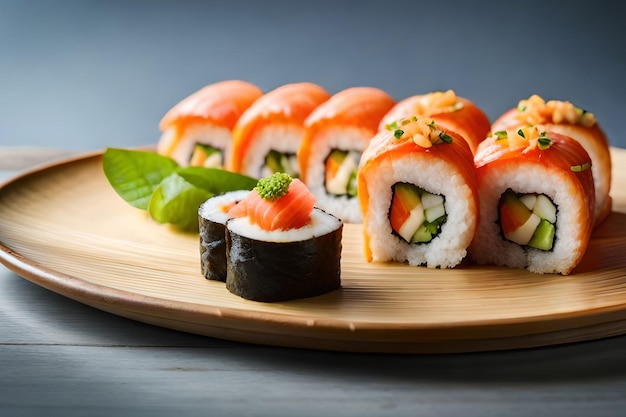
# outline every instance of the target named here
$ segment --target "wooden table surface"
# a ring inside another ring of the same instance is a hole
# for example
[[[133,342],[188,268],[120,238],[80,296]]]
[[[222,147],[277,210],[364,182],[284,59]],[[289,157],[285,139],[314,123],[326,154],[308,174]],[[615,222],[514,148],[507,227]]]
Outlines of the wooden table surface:
[[[192,335],[151,326],[125,319],[80,304],[32,284],[0,265],[0,416],[246,416],[412,416],[425,415],[448,416],[624,416],[626,412],[626,335],[589,342],[535,349],[452,355],[393,355],[337,353],[251,345]],[[0,148],[0,182],[37,163],[67,156],[69,152],[50,149]]]

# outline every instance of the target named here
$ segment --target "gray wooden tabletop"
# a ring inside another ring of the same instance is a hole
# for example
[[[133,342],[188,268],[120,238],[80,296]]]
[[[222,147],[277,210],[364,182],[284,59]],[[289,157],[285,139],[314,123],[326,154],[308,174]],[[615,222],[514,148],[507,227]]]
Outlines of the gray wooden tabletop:
[[[353,354],[250,345],[188,334],[142,324],[91,308],[37,286],[0,265],[0,416],[317,416],[322,415],[347,416],[624,416],[626,408],[626,336],[566,345],[532,349],[482,353],[439,355]],[[0,181],[7,181],[27,167],[66,156],[73,152],[51,149],[0,148]]]

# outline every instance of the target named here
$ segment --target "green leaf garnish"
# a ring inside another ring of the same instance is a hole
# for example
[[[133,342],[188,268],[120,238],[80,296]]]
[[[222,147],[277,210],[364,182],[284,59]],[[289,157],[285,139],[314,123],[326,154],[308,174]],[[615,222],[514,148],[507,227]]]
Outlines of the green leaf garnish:
[[[143,210],[147,209],[152,193],[162,180],[172,174],[178,168],[178,164],[170,158],[149,151],[129,150],[114,148],[107,148],[103,156],[103,167],[106,178],[120,197],[133,206]]]
[[[147,211],[153,219],[159,223],[169,223],[186,231],[198,231],[198,208],[206,200],[215,195],[230,191],[241,190],[251,190],[257,183],[256,179],[216,168],[194,167],[181,168],[173,159],[148,151],[142,151],[108,148],[103,155],[103,169],[109,182],[120,197],[133,206]]]
[[[181,175],[174,173],[163,180],[155,190],[149,202],[148,211],[151,217],[157,222],[162,224],[169,223],[186,231],[195,231],[199,228],[197,213],[199,206],[214,194],[206,190],[197,187],[184,179]]]
[[[279,198],[286,194],[292,181],[292,177],[285,173],[277,172],[268,177],[260,179],[255,188],[260,197],[267,200],[274,200]]]
[[[217,168],[208,168],[193,166],[181,168],[176,171],[177,174],[196,187],[208,191],[213,195],[236,190],[251,190],[257,184],[257,180],[248,176],[231,172]]]

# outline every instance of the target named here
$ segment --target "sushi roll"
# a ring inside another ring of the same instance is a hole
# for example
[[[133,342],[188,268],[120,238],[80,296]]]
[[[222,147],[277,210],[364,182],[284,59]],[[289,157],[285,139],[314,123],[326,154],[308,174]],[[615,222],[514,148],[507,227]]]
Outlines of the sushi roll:
[[[225,282],[227,269],[226,264],[226,223],[229,217],[228,212],[233,206],[242,200],[249,194],[249,190],[242,190],[238,191],[233,191],[211,197],[202,204],[198,210],[199,224],[201,270],[206,279]]]
[[[582,146],[574,139],[554,132],[541,130],[534,126],[497,132],[481,144],[475,158],[476,171],[479,184],[480,210],[480,224],[477,235],[470,247],[471,257],[479,264],[490,264],[515,268],[525,268],[537,274],[551,273],[567,275],[576,267],[586,250],[592,230],[595,198],[591,159]]]
[[[467,254],[467,249],[474,236],[479,218],[477,183],[473,162],[473,155],[466,141],[455,132],[442,130],[432,119],[412,117],[397,123],[402,126],[394,131],[382,130],[375,136],[363,154],[358,175],[358,195],[363,216],[364,250],[367,262],[405,262],[414,266],[424,266],[432,268],[451,268],[460,264]]]
[[[383,118],[378,129],[395,129],[394,122],[400,119],[412,116],[427,117],[434,121],[437,125],[443,129],[454,131],[463,137],[468,143],[472,151],[475,152],[479,143],[487,137],[491,127],[490,122],[486,114],[470,100],[457,96],[453,90],[448,90],[444,92],[437,91],[422,95],[416,95],[408,97],[398,102]]]
[[[329,98],[330,94],[323,88],[315,84],[307,82],[302,82],[283,85],[267,93],[244,112],[233,129],[233,150],[228,169],[232,171],[256,178],[266,177],[275,172],[284,172],[293,177],[299,177],[299,170],[296,155],[301,143],[304,133],[304,120],[314,109]]]
[[[223,168],[229,157],[232,144],[232,136],[231,132],[236,122],[244,111],[264,93],[256,86],[242,80],[227,80],[208,85],[187,97],[169,110],[161,120],[159,126],[162,134],[157,145],[157,153],[173,158],[181,166],[195,165],[216,168]]]
[[[301,181],[283,173],[276,173],[269,177],[262,178],[248,196],[229,211],[230,219],[226,222],[227,266],[226,288],[232,293],[246,299],[263,302],[273,302],[317,296],[334,290],[341,286],[341,259],[343,223],[337,218],[315,207],[315,198]]]
[[[371,87],[351,87],[337,93],[330,99],[316,109],[307,119],[305,123],[306,132],[298,153],[301,179],[316,197],[319,207],[333,214],[348,223],[361,223],[362,218],[357,195],[356,175],[361,155],[378,129],[378,125],[383,116],[392,108],[395,102],[388,94],[379,89]]]
[[[531,125],[541,125],[541,129],[571,137],[579,142],[590,156],[593,163],[591,169],[594,179],[595,193],[594,222],[597,227],[610,213],[612,209],[612,200],[609,194],[611,183],[611,173],[612,169],[609,140],[599,125],[594,115],[567,101],[551,100],[546,102],[538,95],[533,95],[529,98],[519,101],[518,106],[510,109],[496,119],[492,126],[492,132],[501,131]]]

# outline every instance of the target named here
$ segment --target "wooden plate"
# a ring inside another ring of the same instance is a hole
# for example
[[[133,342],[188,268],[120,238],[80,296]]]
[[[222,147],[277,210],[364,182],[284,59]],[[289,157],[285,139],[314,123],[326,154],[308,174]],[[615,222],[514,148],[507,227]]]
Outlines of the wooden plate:
[[[614,211],[594,235],[584,259],[571,276],[537,275],[520,270],[469,265],[450,270],[436,270],[397,264],[369,264],[364,261],[360,225],[345,225],[341,289],[319,297],[273,304],[247,301],[229,293],[222,282],[206,281],[200,272],[198,235],[177,233],[167,226],[158,225],[117,197],[102,173],[100,152],[40,168],[6,183],[0,190],[0,261],[24,278],[60,294],[102,310],[150,324],[193,333],[244,342],[304,348],[360,352],[424,353],[461,352],[532,347],[593,339],[626,333],[626,175],[615,168],[612,189]],[[613,167],[626,165],[626,150],[612,149]]]

